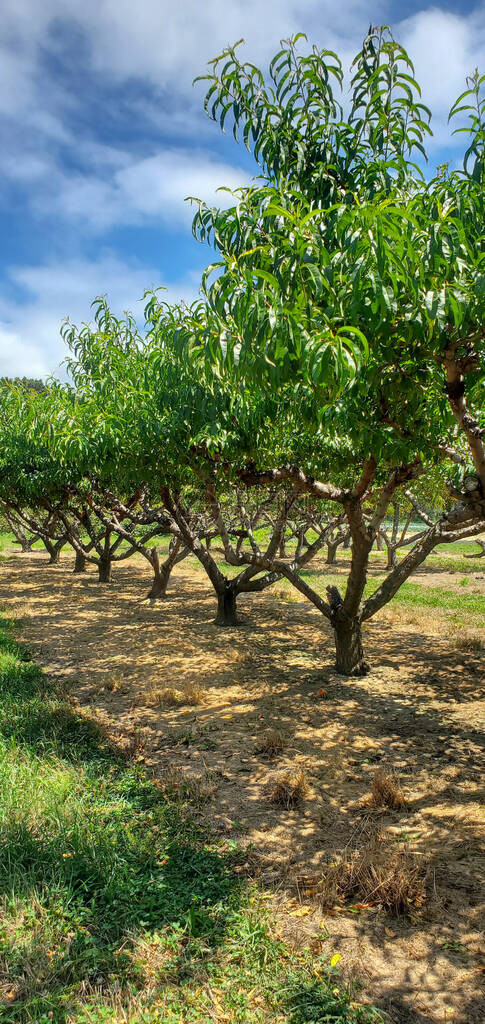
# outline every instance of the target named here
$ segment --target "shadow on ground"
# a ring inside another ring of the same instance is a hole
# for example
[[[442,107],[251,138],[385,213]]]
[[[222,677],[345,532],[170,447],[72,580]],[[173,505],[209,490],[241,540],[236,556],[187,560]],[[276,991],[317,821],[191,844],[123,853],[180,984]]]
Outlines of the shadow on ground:
[[[93,574],[74,578],[64,564],[47,568],[36,555],[11,558],[2,567],[0,599],[13,598],[12,606],[34,655],[64,683],[74,697],[94,711],[107,734],[134,750],[152,774],[162,780],[175,769],[185,778],[210,778],[215,793],[205,809],[216,831],[251,849],[252,863],[266,884],[287,895],[305,898],[305,886],[320,875],[329,859],[346,848],[369,820],[389,838],[421,857],[428,867],[432,900],[426,912],[397,921],[374,911],[330,915],[325,919],[330,942],[343,954],[348,973],[357,973],[395,1021],[414,1022],[452,1020],[474,1024],[482,1020],[478,998],[479,908],[483,863],[483,795],[479,789],[484,750],[478,725],[479,699],[485,673],[480,655],[459,653],[446,633],[430,635],[423,624],[375,621],[366,629],[366,644],[376,668],[365,680],[345,681],[334,674],[332,638],[320,615],[310,605],[278,601],[270,592],[240,598],[241,627],[227,631],[214,626],[215,600],[200,573],[176,571],[168,600],[150,606],[142,601],[147,591],[146,574],[138,564],[117,567],[113,585],[99,587]],[[372,776],[379,765],[398,771],[408,797],[403,812],[375,812],[368,806]],[[276,774],[303,768],[309,781],[309,795],[303,807],[285,810],[268,802],[268,790]],[[280,730],[285,741],[281,757],[271,760],[256,752],[262,736],[269,726]],[[199,685],[203,691],[200,705],[163,703],[167,687],[183,694],[184,685]],[[312,915],[295,924],[295,942],[306,941],[315,923]],[[29,743],[28,720],[20,727]]]

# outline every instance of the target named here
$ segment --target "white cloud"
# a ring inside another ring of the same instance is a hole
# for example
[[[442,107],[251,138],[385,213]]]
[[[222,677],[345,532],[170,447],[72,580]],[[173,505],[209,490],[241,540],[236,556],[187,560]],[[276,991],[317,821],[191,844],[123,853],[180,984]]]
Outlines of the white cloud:
[[[21,40],[23,48],[27,53],[44,44],[54,51],[62,46],[62,27],[71,24],[84,34],[89,44],[91,67],[119,78],[141,77],[163,87],[175,85],[176,92],[190,88],[193,78],[203,71],[206,62],[228,45],[243,37],[247,40],[253,59],[264,59],[273,52],[281,37],[300,31],[317,31],[326,38],[317,40],[323,45],[339,37],[360,36],[367,27],[369,19],[368,5],[362,0],[344,0],[336,7],[332,0],[266,0],[265,5],[258,0],[210,0],[203,4],[198,0],[188,0],[175,4],[170,0],[138,0],[135,8],[132,0],[87,0],[81,5],[75,0],[43,0],[41,5],[34,0],[3,0],[3,16],[8,42]],[[388,3],[376,0],[371,16],[376,21],[385,13]]]
[[[0,295],[0,375],[41,376],[59,372],[59,363],[68,354],[59,333],[62,321],[67,315],[75,323],[87,322],[92,318],[91,303],[98,294],[106,294],[109,302],[115,313],[131,310],[140,321],[143,317],[143,294],[146,288],[160,286],[160,272],[151,267],[126,262],[109,253],[103,253],[96,262],[78,259],[35,266],[14,267],[9,270],[9,280],[16,290],[25,293],[22,301]],[[189,271],[181,281],[170,285],[162,295],[168,301],[191,301],[197,296],[200,273]]]
[[[2,0],[2,37],[0,49],[0,173],[24,195],[24,230],[42,231],[47,222],[45,265],[7,269],[5,297],[0,297],[0,373],[41,374],[54,370],[63,353],[58,328],[66,312],[74,319],[89,318],[89,304],[98,291],[107,292],[116,308],[134,307],[150,280],[157,285],[161,270],[110,252],[102,254],[93,262],[83,258],[48,261],[48,243],[57,254],[73,244],[81,254],[86,238],[120,226],[158,224],[163,245],[163,227],[186,231],[193,212],[185,197],[192,194],[223,207],[229,199],[215,190],[222,185],[237,186],[249,180],[236,147],[222,158],[211,151],[211,140],[219,136],[202,111],[203,83],[193,90],[192,79],[206,70],[206,62],[235,40],[245,37],[241,56],[264,66],[282,38],[300,30],[308,33],[309,43],[337,50],[347,68],[369,25],[369,5],[361,0],[283,0],[191,0],[137,0],[41,0]],[[395,37],[408,48],[423,88],[423,99],[433,110],[434,146],[462,146],[462,135],[452,140],[446,122],[447,110],[477,64],[485,72],[485,2],[481,1],[467,14],[428,6],[393,26]],[[371,11],[373,23],[389,22],[390,0],[375,0]],[[196,276],[188,275],[168,294],[193,296],[197,290]],[[107,120],[112,133],[103,135]]]
[[[40,378],[46,376],[51,370],[46,359],[47,353],[43,352],[38,341],[30,345],[24,341],[17,331],[5,328],[0,321],[0,376],[27,376],[31,378]]]
[[[60,175],[39,196],[37,206],[42,210],[55,208],[63,217],[81,221],[84,227],[99,232],[116,225],[162,222],[166,224],[181,223],[188,227],[193,217],[192,205],[184,200],[191,195],[223,208],[232,202],[227,192],[216,192],[222,186],[236,188],[248,183],[249,177],[245,171],[219,160],[209,152],[196,149],[191,150],[166,148],[162,151],[138,161],[119,160],[124,164],[110,177]]]
[[[413,60],[417,79],[421,85],[423,102],[431,108],[433,115],[432,125],[436,145],[450,144],[452,128],[447,125],[447,116],[454,101],[466,89],[466,77],[472,74],[477,66],[485,73],[485,4],[481,3],[471,14],[464,16],[434,7],[421,11],[403,22],[399,28],[399,36]],[[455,142],[459,147],[463,143]]]

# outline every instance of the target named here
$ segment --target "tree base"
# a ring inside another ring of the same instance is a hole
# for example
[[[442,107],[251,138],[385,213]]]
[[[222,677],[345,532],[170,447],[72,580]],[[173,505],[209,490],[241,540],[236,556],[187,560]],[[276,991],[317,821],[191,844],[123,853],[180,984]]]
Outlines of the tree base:
[[[370,671],[370,665],[364,657],[360,620],[351,620],[343,617],[334,625],[336,645],[336,661],[335,668],[338,673],[350,677],[363,677]]]
[[[98,569],[98,583],[111,583],[111,565],[109,564],[100,563]]]
[[[231,589],[218,594],[218,611],[214,621],[216,625],[227,627],[233,627],[239,625],[236,608],[236,595]]]
[[[371,666],[369,662],[363,660],[353,666],[350,666],[346,664],[340,664],[337,660],[335,664],[335,668],[338,674],[348,677],[354,677],[354,678],[366,676],[371,670]]]
[[[73,571],[74,574],[84,573],[86,570],[86,560],[85,556],[80,553],[81,552],[76,551],[75,560]]]
[[[164,599],[167,597],[167,587],[170,573],[160,573],[159,575],[155,576],[150,590],[146,596],[146,600],[152,601]]]

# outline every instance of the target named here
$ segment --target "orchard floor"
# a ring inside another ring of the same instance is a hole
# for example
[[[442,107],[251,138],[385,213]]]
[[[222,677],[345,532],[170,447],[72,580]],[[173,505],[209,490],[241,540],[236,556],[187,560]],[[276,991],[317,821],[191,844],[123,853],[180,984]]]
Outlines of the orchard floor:
[[[230,630],[214,626],[215,599],[202,573],[183,562],[175,571],[167,600],[151,604],[143,601],[148,589],[147,567],[135,560],[115,567],[112,585],[98,585],[95,572],[72,576],[72,556],[65,555],[59,567],[47,567],[45,553],[7,554],[0,566],[0,601],[17,620],[17,635],[28,644],[35,660],[63,681],[70,694],[158,778],[194,780],[203,813],[216,829],[248,849],[248,870],[257,876],[275,904],[283,932],[296,943],[340,952],[343,972],[360,983],[360,996],[378,1004],[393,1022],[480,1024],[485,1020],[483,918],[484,839],[483,750],[479,728],[485,672],[483,651],[460,652],[455,632],[468,633],[433,610],[392,606],[365,629],[366,651],[375,669],[364,679],[347,681],[333,672],[333,646],[329,628],[315,608],[303,602],[288,603],[278,591],[240,597],[241,626]],[[409,916],[394,917],[373,905],[323,909],[314,891],[326,863],[349,847],[364,841],[370,826],[416,854],[428,868],[429,899]],[[372,778],[379,765],[398,772],[407,798],[405,811],[374,811],[368,802]],[[301,808],[286,810],[271,803],[267,792],[277,774],[302,768],[310,786]],[[281,755],[271,759],[257,751],[266,729],[281,730],[285,745]],[[443,573],[426,572],[412,579],[434,587],[443,584]],[[183,702],[196,685],[200,704],[169,703],[173,688]],[[472,633],[485,639],[485,622],[474,621]],[[483,592],[484,562],[476,568],[477,588]],[[447,589],[457,582],[448,572]]]

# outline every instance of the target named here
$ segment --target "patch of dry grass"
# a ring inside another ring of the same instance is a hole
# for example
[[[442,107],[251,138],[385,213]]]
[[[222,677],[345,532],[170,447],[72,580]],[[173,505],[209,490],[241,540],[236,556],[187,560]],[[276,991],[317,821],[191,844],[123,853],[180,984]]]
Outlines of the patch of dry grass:
[[[123,687],[124,681],[122,675],[119,673],[113,672],[109,677],[105,683],[104,687],[108,692],[113,693],[120,691]]]
[[[158,690],[154,691],[154,699],[157,705],[161,707],[178,707],[180,703],[180,697],[178,692],[172,687],[165,686]]]
[[[364,836],[361,848],[355,848],[340,856],[329,865],[318,887],[325,906],[333,907],[337,904],[349,904],[378,905],[397,915],[408,912],[421,906],[426,900],[426,889],[427,871],[422,861],[411,852],[378,835],[369,838]]]
[[[184,704],[197,705],[204,703],[205,699],[205,693],[202,687],[198,684],[194,682],[185,682],[180,689],[180,702]]]
[[[281,731],[275,728],[269,728],[264,733],[255,751],[256,754],[261,754],[266,755],[269,757],[274,757],[282,753],[285,747],[285,739]]]
[[[455,641],[455,646],[458,651],[465,653],[481,653],[485,648],[485,643],[482,637],[477,634],[467,634],[462,636],[457,637]]]
[[[181,684],[178,688],[167,686],[157,689],[156,687],[152,688],[152,698],[154,703],[160,707],[173,708],[185,705],[199,705],[203,703],[205,699],[205,693],[202,687],[198,684],[194,682],[188,682]]]
[[[283,773],[273,780],[269,786],[268,795],[270,802],[289,809],[299,806],[305,799],[308,794],[309,787],[308,780],[304,771],[301,769],[293,772],[287,772]]]
[[[182,769],[171,767],[164,774],[162,778],[157,784],[170,799],[180,799],[187,800],[198,805],[208,802],[216,795],[219,787],[219,780],[215,772],[205,771],[199,775],[187,775]]]
[[[287,603],[294,603],[298,601],[298,597],[288,589],[285,589],[281,587],[272,588],[272,596],[278,600],[283,601]]]
[[[402,810],[406,805],[406,798],[398,777],[392,772],[380,768],[375,772],[372,784],[371,800],[374,807],[383,807],[395,810]]]

